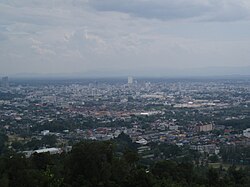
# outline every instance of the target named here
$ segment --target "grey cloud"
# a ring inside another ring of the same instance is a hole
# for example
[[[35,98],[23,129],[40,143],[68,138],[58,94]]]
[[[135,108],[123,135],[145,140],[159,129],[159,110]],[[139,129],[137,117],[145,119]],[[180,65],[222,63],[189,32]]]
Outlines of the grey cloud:
[[[205,20],[210,21],[219,21],[217,22],[226,21],[234,21],[245,20],[249,19],[249,13],[250,9],[243,2],[245,1],[236,1],[230,0],[226,1],[225,0],[221,1],[218,1],[216,2],[214,7],[214,11],[209,13],[209,14]]]
[[[57,12],[50,11],[46,11],[45,9],[41,9],[23,8],[10,7],[5,5],[3,6],[2,4],[3,10],[1,10],[0,15],[0,16],[5,19],[0,19],[0,23],[6,24],[6,25],[10,23],[24,23],[41,26],[55,26],[65,24],[65,22],[70,22],[64,17],[66,16],[57,15]]]
[[[146,18],[150,18],[164,20],[185,19],[198,18],[198,20],[217,21],[232,21],[244,19],[248,18],[249,13],[249,9],[245,5],[242,0],[237,1],[231,0],[201,0],[203,1],[195,0],[191,0],[187,1],[183,0],[125,0],[90,0],[89,5],[99,11],[114,11],[118,12],[127,13],[131,15]]]
[[[1,34],[0,32],[0,41],[4,41],[8,39],[8,38],[5,34]]]
[[[88,0],[48,0],[50,1],[42,0],[6,0],[0,0],[0,4],[1,3],[11,6],[14,6],[19,8],[24,7],[33,7],[37,8],[38,7],[43,8],[47,8],[49,9],[57,7],[61,7],[78,6],[84,6]]]
[[[249,21],[227,23],[226,21],[244,20],[248,17],[247,7],[241,2],[249,0],[149,0],[41,0],[0,0],[0,73],[9,72],[68,72],[81,71],[85,72],[92,71],[106,71],[115,72],[120,69],[125,69],[129,72],[154,68],[160,70],[182,67],[203,67],[209,65],[249,65],[250,59],[249,52],[250,46]],[[147,19],[135,19],[135,17],[142,17]],[[186,21],[176,21],[177,18]]]

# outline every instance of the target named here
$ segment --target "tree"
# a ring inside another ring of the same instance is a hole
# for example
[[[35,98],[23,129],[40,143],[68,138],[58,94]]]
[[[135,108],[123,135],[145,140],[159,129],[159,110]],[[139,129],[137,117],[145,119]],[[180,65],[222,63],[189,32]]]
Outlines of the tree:
[[[74,146],[66,164],[67,175],[66,178],[67,182],[72,183],[77,178],[79,185],[85,185],[92,184],[93,186],[97,186],[102,184],[106,184],[109,180],[111,176],[111,165],[113,158],[113,145],[109,142],[81,142]]]
[[[159,163],[158,161],[152,169],[152,173],[158,178],[170,178],[174,177],[174,173],[176,173],[177,164],[173,161],[160,161]]]
[[[217,155],[213,155],[208,158],[212,163],[215,163],[219,161],[219,159]]]
[[[8,140],[8,136],[4,134],[0,133],[0,154],[2,154],[3,153],[5,148],[5,144]]]
[[[49,153],[35,153],[31,156],[31,160],[34,166],[39,170],[47,170],[45,169],[49,166],[47,165],[51,165],[52,163],[51,157]]]
[[[136,163],[139,159],[139,157],[137,153],[137,152],[132,151],[127,149],[127,151],[126,149],[123,155],[124,158],[128,164],[132,165]]]
[[[137,169],[132,171],[129,176],[128,179],[123,186],[126,187],[124,186],[135,187],[152,187],[154,184],[154,180],[152,175],[150,175],[152,174],[145,171],[147,170],[140,168],[142,169]]]
[[[12,148],[18,151],[23,150],[23,145],[20,141],[16,141],[11,144]]]
[[[52,147],[54,147],[56,145],[57,141],[57,137],[54,135],[45,135],[47,136],[43,136],[41,140],[41,144],[45,146]]]
[[[212,168],[209,168],[207,176],[208,176],[208,182],[209,186],[218,186],[219,184],[219,174],[217,170]]]

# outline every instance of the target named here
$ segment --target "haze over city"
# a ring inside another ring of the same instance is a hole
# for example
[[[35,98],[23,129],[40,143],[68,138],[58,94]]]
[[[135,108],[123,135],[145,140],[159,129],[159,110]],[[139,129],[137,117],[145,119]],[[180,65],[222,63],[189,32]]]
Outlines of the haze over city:
[[[33,0],[0,0],[0,76],[44,76],[48,75],[59,76],[67,75],[92,76],[126,76],[130,75],[137,76],[188,76],[193,75],[197,76],[232,75],[249,75],[250,69],[250,2],[246,0],[205,0],[201,1],[195,0],[186,1],[182,0],[126,0]]]
[[[250,31],[250,0],[0,0],[0,187],[130,187],[250,187]]]

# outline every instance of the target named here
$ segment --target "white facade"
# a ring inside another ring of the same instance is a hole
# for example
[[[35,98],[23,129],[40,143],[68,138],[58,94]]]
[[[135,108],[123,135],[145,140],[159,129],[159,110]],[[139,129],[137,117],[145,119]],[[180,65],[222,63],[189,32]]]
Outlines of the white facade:
[[[131,77],[128,77],[128,84],[133,84],[133,77],[129,76]]]
[[[50,131],[48,130],[44,130],[40,132],[42,133],[41,134],[44,136],[49,135]]]
[[[148,143],[147,140],[146,140],[143,138],[135,142],[142,145],[146,145]]]
[[[35,150],[34,153],[44,153],[49,152],[51,154],[58,154],[62,152],[63,151],[59,148],[45,148],[43,149]]]
[[[2,77],[2,79],[1,86],[5,88],[8,88],[9,86],[9,82],[8,77]]]
[[[250,138],[250,128],[247,129],[243,131],[243,136],[248,137],[246,138]]]
[[[28,159],[32,154],[36,153],[40,154],[38,153],[45,153],[54,154],[58,154],[62,153],[62,149],[58,148],[43,148],[45,149],[40,149],[32,151],[25,151],[23,152]]]

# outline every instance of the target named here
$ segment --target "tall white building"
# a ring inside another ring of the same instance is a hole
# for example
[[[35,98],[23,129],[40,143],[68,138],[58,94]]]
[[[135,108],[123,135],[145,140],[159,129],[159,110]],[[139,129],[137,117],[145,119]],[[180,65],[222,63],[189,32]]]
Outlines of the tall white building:
[[[9,86],[9,82],[8,77],[2,77],[2,79],[1,86],[5,88],[8,88]]]
[[[134,77],[130,76],[128,78],[128,84],[133,84],[133,78]]]

